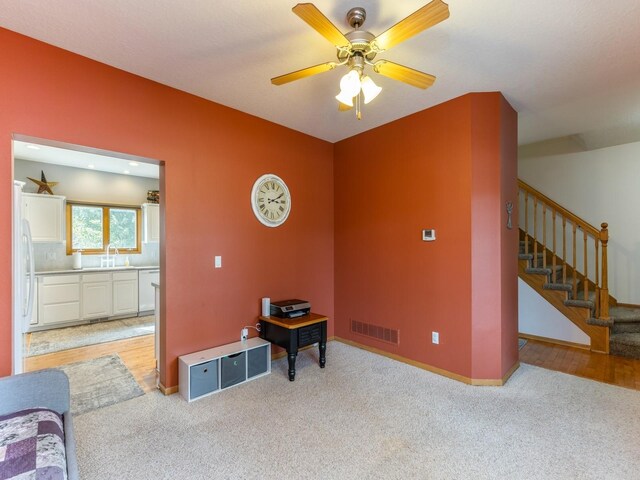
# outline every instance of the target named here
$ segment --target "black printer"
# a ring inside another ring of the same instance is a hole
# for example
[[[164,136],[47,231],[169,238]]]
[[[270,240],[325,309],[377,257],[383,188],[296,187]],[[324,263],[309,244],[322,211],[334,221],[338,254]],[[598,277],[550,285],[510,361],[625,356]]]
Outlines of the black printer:
[[[289,300],[278,301],[270,303],[270,315],[281,318],[288,318],[290,319],[300,317],[309,314],[311,310],[310,304],[308,301],[297,299],[291,299]]]

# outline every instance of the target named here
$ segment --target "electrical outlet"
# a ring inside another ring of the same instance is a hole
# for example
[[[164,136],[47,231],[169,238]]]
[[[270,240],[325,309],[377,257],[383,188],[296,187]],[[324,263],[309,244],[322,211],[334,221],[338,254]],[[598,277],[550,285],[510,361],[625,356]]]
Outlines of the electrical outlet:
[[[214,259],[214,268],[221,268],[222,266],[222,260],[221,256],[215,256]]]
[[[439,344],[439,332],[432,332],[432,343],[435,344]]]
[[[241,341],[243,341],[247,340],[248,336],[248,330],[247,328],[243,328],[241,332]]]

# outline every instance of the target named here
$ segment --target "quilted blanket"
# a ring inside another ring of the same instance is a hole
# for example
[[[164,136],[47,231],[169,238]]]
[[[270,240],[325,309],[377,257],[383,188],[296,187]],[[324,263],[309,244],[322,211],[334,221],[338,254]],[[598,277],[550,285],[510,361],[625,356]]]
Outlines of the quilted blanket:
[[[63,426],[62,417],[56,412],[46,409],[29,409],[0,417],[0,480],[14,479],[41,479],[52,480],[67,479]]]

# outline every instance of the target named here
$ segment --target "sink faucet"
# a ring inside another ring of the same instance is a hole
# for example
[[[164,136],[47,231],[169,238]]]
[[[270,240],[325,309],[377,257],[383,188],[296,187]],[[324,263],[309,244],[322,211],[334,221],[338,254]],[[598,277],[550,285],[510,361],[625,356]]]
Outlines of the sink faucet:
[[[115,267],[116,260],[115,255],[116,257],[119,253],[117,247],[113,246],[110,242],[106,248],[106,257],[102,257],[101,260],[101,267],[106,267],[107,268],[111,267]],[[112,247],[114,251],[114,256],[111,260],[110,258],[110,251]]]

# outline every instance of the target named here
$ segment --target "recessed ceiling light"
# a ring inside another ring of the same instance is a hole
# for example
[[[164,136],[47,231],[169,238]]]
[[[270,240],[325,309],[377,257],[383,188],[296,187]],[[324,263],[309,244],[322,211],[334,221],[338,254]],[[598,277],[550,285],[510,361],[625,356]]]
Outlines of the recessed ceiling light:
[[[40,147],[35,145],[27,145],[26,148],[27,148],[35,150],[40,150]]]
[[[91,164],[87,166],[89,169],[93,169],[96,167],[92,164]]]
[[[131,173],[130,172],[129,170],[126,170],[122,173],[127,174]]]
[[[131,161],[133,162],[129,162],[129,165],[132,166],[139,166],[139,163],[137,162]]]

